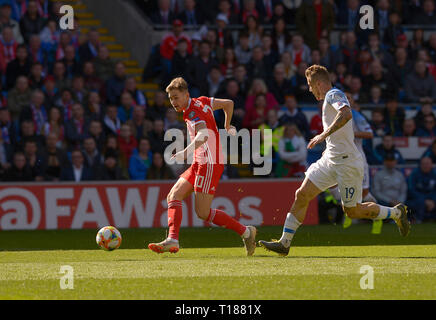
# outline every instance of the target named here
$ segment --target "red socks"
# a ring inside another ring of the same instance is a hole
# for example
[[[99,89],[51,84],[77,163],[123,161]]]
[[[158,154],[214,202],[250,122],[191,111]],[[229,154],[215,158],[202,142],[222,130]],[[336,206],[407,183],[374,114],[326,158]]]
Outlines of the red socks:
[[[180,227],[182,220],[182,202],[179,200],[173,200],[169,202],[168,203],[168,219],[169,233],[168,238],[169,238],[177,240],[179,239],[179,233]]]
[[[238,222],[238,221],[228,215],[224,212],[220,210],[216,209],[211,209],[207,221],[223,227],[229,229],[230,229],[236,232],[241,236],[243,235],[246,229],[246,227]]]

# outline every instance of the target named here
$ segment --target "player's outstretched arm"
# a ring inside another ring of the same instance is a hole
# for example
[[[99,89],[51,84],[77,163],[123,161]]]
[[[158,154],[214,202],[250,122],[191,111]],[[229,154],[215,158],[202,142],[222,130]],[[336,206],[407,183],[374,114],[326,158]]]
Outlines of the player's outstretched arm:
[[[231,126],[231,121],[233,114],[234,107],[234,103],[232,100],[228,99],[214,99],[213,102],[213,110],[217,110],[222,109],[225,115],[225,129],[230,133],[229,131],[235,130],[233,126]]]
[[[171,156],[177,160],[183,161],[183,160],[187,159],[188,155],[192,153],[201,146],[205,143],[206,143],[209,137],[208,130],[205,123],[202,122],[195,125],[196,136],[195,137],[189,145],[183,150]]]
[[[348,121],[352,119],[352,112],[350,107],[348,106],[343,106],[338,112],[332,124],[322,133],[312,138],[308,145],[308,149],[312,149],[315,146],[323,141],[329,136],[344,126]]]

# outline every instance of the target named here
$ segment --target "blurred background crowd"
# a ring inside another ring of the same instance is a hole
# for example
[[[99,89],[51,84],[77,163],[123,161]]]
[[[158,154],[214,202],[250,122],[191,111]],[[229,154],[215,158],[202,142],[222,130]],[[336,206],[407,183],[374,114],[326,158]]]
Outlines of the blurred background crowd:
[[[237,128],[273,129],[273,148],[260,148],[263,155],[272,153],[273,169],[270,177],[301,177],[307,166],[321,155],[322,149],[307,153],[306,145],[310,138],[323,131],[319,105],[308,90],[304,72],[311,64],[321,64],[329,69],[333,85],[347,92],[356,111],[362,111],[372,129],[373,136],[382,140],[375,146],[372,139],[364,140],[363,145],[369,164],[378,166],[379,170],[373,178],[373,187],[381,190],[374,195],[381,201],[394,202],[406,198],[418,206],[423,220],[428,215],[436,215],[436,174],[432,166],[436,161],[436,116],[436,13],[434,0],[381,0],[375,1],[333,0],[135,0],[137,7],[161,37],[153,47],[141,80],[160,84],[150,100],[137,85],[137,78],[127,75],[125,64],[110,57],[108,48],[102,43],[97,29],[81,32],[80,19],[75,19],[75,30],[65,31],[59,29],[61,2],[46,0],[0,0],[0,128],[0,176],[2,181],[41,181],[136,180],[173,179],[184,170],[184,166],[166,164],[163,158],[165,148],[164,133],[169,128],[186,128],[181,118],[169,105],[164,89],[173,77],[182,76],[189,82],[191,96],[207,96],[232,99],[235,103],[234,124]],[[433,139],[427,150],[413,161],[405,160],[394,145],[397,137],[419,137]],[[360,29],[361,5],[371,5],[374,10],[374,29]],[[386,179],[401,169],[398,192],[383,196],[394,180]],[[245,176],[238,166],[227,166],[224,176],[234,178]],[[222,113],[216,112],[215,116],[220,129],[224,121]],[[407,173],[398,165],[412,165],[413,171]]]

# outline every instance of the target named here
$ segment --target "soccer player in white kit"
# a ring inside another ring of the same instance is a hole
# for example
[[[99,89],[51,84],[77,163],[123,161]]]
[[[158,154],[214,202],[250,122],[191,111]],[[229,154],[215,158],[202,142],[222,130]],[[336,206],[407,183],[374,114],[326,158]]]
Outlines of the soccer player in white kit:
[[[328,70],[324,67],[319,65],[312,65],[305,72],[309,88],[317,100],[324,100],[322,110],[323,132],[311,139],[308,145],[309,149],[326,140],[326,149],[320,159],[308,168],[304,181],[295,194],[295,199],[285,221],[282,236],[279,240],[268,241],[260,240],[259,244],[267,249],[283,255],[288,255],[292,239],[298,228],[304,220],[309,202],[322,192],[333,186],[338,185],[344,211],[350,219],[369,219],[378,220],[391,218],[395,221],[402,236],[407,236],[410,230],[410,224],[407,217],[407,208],[403,203],[393,207],[386,207],[370,202],[362,203],[362,186],[364,170],[364,161],[354,142],[354,135],[352,121],[352,112],[347,98],[343,92],[336,88],[332,87]]]

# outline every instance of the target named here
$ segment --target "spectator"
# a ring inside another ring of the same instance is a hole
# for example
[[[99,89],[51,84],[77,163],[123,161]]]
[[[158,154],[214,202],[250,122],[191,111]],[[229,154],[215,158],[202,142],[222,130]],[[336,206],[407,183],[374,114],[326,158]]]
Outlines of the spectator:
[[[90,137],[94,138],[97,144],[97,149],[101,152],[103,149],[106,138],[103,129],[102,122],[100,122],[100,121],[95,119],[90,121],[89,127],[87,131],[87,135]]]
[[[357,26],[360,19],[360,15],[359,11],[360,5],[360,1],[358,0],[347,0],[346,2],[346,6],[341,6],[343,7],[339,9],[339,12],[337,16],[337,24],[340,25],[346,26],[347,30],[354,30],[356,26]]]
[[[165,36],[162,40],[160,46],[160,53],[161,57],[169,61],[173,58],[175,48],[177,44],[180,39],[185,39],[188,45],[188,53],[192,53],[192,47],[191,42],[188,36],[184,35],[183,30],[183,23],[179,20],[175,20],[173,23],[173,32]]]
[[[303,61],[298,65],[297,72],[291,79],[291,89],[294,94],[296,98],[299,102],[312,103],[317,103],[314,97],[309,91],[309,87],[307,83],[307,80],[305,76],[305,71],[308,66],[306,62]]]
[[[110,57],[109,53],[109,49],[104,45],[100,45],[98,48],[98,53],[97,55],[92,62],[95,68],[95,73],[96,77],[97,77],[103,81],[106,81],[113,77],[114,73],[115,65],[115,61]]]
[[[93,62],[85,62],[83,66],[83,70],[82,75],[84,79],[85,84],[85,88],[89,91],[93,91],[98,92],[103,100],[106,100],[106,91],[105,84],[112,80],[112,83],[116,86],[121,85],[121,78],[118,82],[118,78],[114,75],[106,81],[104,81],[98,77],[95,72],[95,68]],[[120,74],[122,73],[122,66],[118,67]]]
[[[98,179],[100,180],[107,181],[111,181],[126,180],[126,177],[124,175],[122,170],[118,164],[118,156],[116,151],[114,150],[110,150],[106,152],[104,159],[104,164],[100,170],[98,174]]]
[[[115,72],[114,76],[107,81],[106,84],[107,99],[109,104],[119,104],[119,100],[123,91],[124,91],[126,78],[126,73],[125,66],[123,62],[117,62],[115,66]]]
[[[41,63],[37,62],[32,65],[29,80],[29,84],[32,90],[33,89],[38,89],[42,90],[44,86],[44,73],[43,66]]]
[[[106,114],[103,121],[104,121],[104,131],[108,134],[118,135],[120,131],[121,126],[121,122],[119,118],[118,117],[118,108],[114,105],[108,105],[106,109]]]
[[[62,148],[58,147],[58,141],[61,139],[56,135],[57,134],[53,132],[46,135],[46,146],[44,150],[43,156],[44,170],[44,181],[59,181],[61,174],[61,169],[64,164],[68,162],[67,154]]]
[[[31,67],[31,63],[28,58],[28,54],[27,49],[25,45],[19,45],[16,49],[16,58],[10,62],[8,64],[6,68],[6,89],[11,89],[16,83],[16,79],[21,76],[26,76],[30,73]]]
[[[385,103],[385,99],[382,98],[382,92],[381,88],[377,85],[373,85],[370,90],[370,94],[369,98],[368,103],[376,105],[380,105]]]
[[[27,77],[23,76],[19,76],[16,81],[16,86],[8,92],[8,107],[11,113],[13,121],[18,119],[25,106],[29,105],[31,96],[31,90],[29,86]]]
[[[156,91],[154,97],[154,104],[147,108],[147,115],[146,115],[149,120],[154,121],[158,119],[164,119],[166,112],[167,107],[165,103],[167,97],[165,92],[163,91]]]
[[[338,61],[335,62],[339,63],[340,62],[345,64],[347,70],[353,70],[353,67],[356,63],[358,59],[359,49],[357,45],[357,39],[355,33],[352,31],[347,31],[344,35],[345,41],[340,44],[338,55]]]
[[[170,0],[158,0],[158,10],[157,10],[151,14],[150,18],[153,24],[162,24],[166,25],[171,24],[175,17],[173,12],[170,9]]]
[[[282,55],[285,51],[290,41],[290,37],[288,33],[286,31],[286,23],[285,19],[281,18],[280,18],[275,21],[273,29],[272,38],[273,36],[273,45],[274,49],[278,52],[279,55]]]
[[[245,24],[245,31],[247,32],[248,38],[249,48],[252,49],[262,44],[261,39],[262,35],[262,31],[258,23],[258,19],[255,16],[251,15],[247,17]]]
[[[23,44],[24,40],[21,33],[19,23],[15,20],[12,17],[12,9],[10,4],[6,2],[1,5],[0,10],[0,29],[3,30],[8,27],[12,30],[13,37],[18,44]]]
[[[286,123],[283,135],[278,144],[280,160],[279,161],[276,168],[276,177],[302,177],[306,168],[307,148],[307,144],[305,140],[295,124]]]
[[[23,152],[16,152],[13,157],[13,162],[11,167],[5,172],[3,180],[7,182],[26,182],[33,181],[32,171],[27,164],[25,156]]]
[[[24,150],[24,145],[27,140],[31,140],[36,141],[38,150],[41,150],[44,144],[44,140],[43,136],[36,134],[35,130],[35,126],[32,120],[23,120],[21,123],[21,127],[20,138],[19,142],[16,146],[15,150],[20,150],[20,151]]]
[[[412,22],[413,24],[426,25],[435,25],[436,23],[435,5],[434,0],[424,0],[422,4],[422,9],[412,18]]]
[[[84,62],[91,61],[97,57],[98,55],[98,51],[100,46],[99,33],[96,29],[91,29],[88,34],[88,40],[78,48],[78,55],[81,63],[83,64]]]
[[[156,152],[164,153],[165,149],[169,142],[165,142],[164,139],[165,132],[164,131],[164,123],[163,119],[156,119],[153,123],[153,130],[148,133],[148,137],[150,141],[151,149],[153,153]]]
[[[129,167],[129,175],[132,180],[145,180],[147,176],[147,173],[152,164],[153,154],[152,155],[150,140],[146,138],[141,138],[138,144],[138,148],[133,150],[133,153],[130,159],[128,169]]]
[[[70,120],[65,123],[65,136],[66,140],[70,146],[70,147],[74,148],[78,148],[83,141],[86,135],[85,131],[88,126],[89,120],[85,116],[83,106],[77,103],[72,106],[72,116]]]
[[[432,160],[433,163],[436,163],[436,140],[433,140],[433,142],[429,147],[424,153],[421,158],[428,157]]]
[[[257,78],[253,80],[253,81],[249,91],[248,91],[246,100],[245,104],[245,108],[247,112],[251,109],[253,109],[255,103],[256,97],[260,94],[264,95],[266,97],[267,107],[269,109],[274,108],[278,106],[278,103],[274,96],[271,92],[269,92],[267,87],[264,81],[260,78]]]
[[[227,19],[229,24],[240,24],[239,15],[237,14],[239,13],[234,10],[232,10],[232,5],[230,0],[220,0],[219,3],[218,8],[219,12],[217,16],[220,15],[224,15]],[[240,0],[236,0],[237,3]]]
[[[311,136],[310,129],[307,119],[305,115],[298,107],[297,101],[294,95],[286,95],[285,98],[285,102],[278,114],[280,125],[284,125],[287,123],[292,123],[296,125],[298,129],[308,141]]]
[[[383,160],[388,152],[394,154],[396,161],[400,164],[404,164],[404,161],[402,156],[400,152],[395,148],[394,141],[392,135],[388,134],[386,134],[382,139],[382,143],[376,146],[375,151],[374,153],[377,160],[378,164],[383,164]]]
[[[138,143],[136,139],[132,134],[131,128],[128,124],[124,124],[122,125],[121,126],[120,133],[118,137],[118,144],[120,152],[121,158],[121,162],[120,164],[122,168],[127,168],[129,163],[130,158],[133,154],[133,150],[138,147]]]
[[[81,72],[81,68],[78,59],[76,58],[76,54],[74,46],[70,45],[67,45],[65,49],[65,53],[63,59],[59,60],[64,63],[66,70],[66,74],[65,76],[69,79],[71,79],[76,76]]]
[[[34,121],[36,128],[36,134],[44,134],[44,126],[48,119],[47,110],[43,105],[44,101],[44,96],[43,92],[39,90],[32,91],[30,105],[23,108],[23,110],[20,116],[20,122],[24,120],[24,119]]]
[[[239,65],[235,70],[235,79],[238,83],[240,92],[243,97],[246,97],[249,90],[250,85],[251,81],[252,80],[248,79],[246,68],[244,65]]]
[[[396,169],[397,162],[394,153],[387,153],[383,161],[384,166],[381,170],[376,172],[373,179],[372,191],[377,200],[377,203],[384,206],[393,207],[400,203],[405,203],[407,196],[407,183],[402,173]]]
[[[72,88],[71,89],[74,101],[75,101],[83,105],[87,103],[89,93],[87,89],[85,88],[84,84],[84,80],[82,76],[78,75],[73,78],[72,84]]]
[[[155,152],[152,157],[152,162],[151,166],[147,172],[147,180],[166,180],[175,179],[176,177],[170,168],[167,166],[161,153]]]
[[[136,105],[138,106],[134,106],[132,114],[132,119],[127,121],[126,123],[130,126],[132,133],[132,134],[138,142],[142,137],[147,137],[148,132],[152,129],[152,122],[145,117],[145,110],[143,107]]]
[[[283,137],[284,127],[279,123],[277,110],[273,109],[270,109],[267,114],[267,121],[259,126],[259,128],[261,131],[261,142],[260,151],[262,156],[269,155],[272,151],[273,165],[279,150],[279,140]],[[269,149],[270,150],[265,150],[264,131],[266,129],[272,130],[272,144]]]
[[[435,117],[431,103],[423,103],[421,107],[416,114],[414,120],[415,118],[416,125],[419,129],[419,127],[424,127],[425,123],[424,122],[425,117],[429,115]]]
[[[371,122],[371,127],[375,135],[375,136],[379,136],[381,137],[385,135],[388,131],[389,130],[384,119],[384,113],[383,109],[376,109],[372,111]]]
[[[416,135],[420,137],[435,137],[436,135],[436,124],[435,117],[431,115],[427,115],[424,119],[424,127],[419,127],[416,132]]]
[[[48,112],[48,120],[44,125],[42,132],[46,137],[50,134],[54,134],[58,139],[57,143],[56,144],[59,148],[63,147],[64,143],[65,133],[65,129],[61,112],[58,107],[52,107]]]
[[[321,57],[320,64],[326,67],[328,70],[337,68],[336,67],[336,62],[337,58],[335,52],[331,49],[329,39],[324,37],[323,37],[319,39],[318,44],[318,48],[320,52]]]
[[[249,36],[247,32],[243,31],[240,31],[238,39],[238,43],[235,48],[235,55],[238,62],[239,63],[245,65],[249,63],[252,57],[252,52],[250,47]]]
[[[93,91],[89,93],[88,98],[86,109],[87,113],[86,112],[87,117],[94,120],[103,121],[104,115],[104,106],[101,102],[101,100],[100,96],[97,92]]]
[[[233,100],[234,104],[234,108],[232,122],[235,127],[239,130],[242,128],[242,121],[245,115],[245,106],[244,108],[245,103],[244,99],[240,93],[239,85],[235,78],[229,78],[225,83],[225,90],[221,97],[221,98]],[[220,128],[224,126],[224,113],[219,110],[214,111],[214,116],[218,127]]]
[[[243,122],[243,127],[250,129],[257,129],[260,125],[264,123],[268,111],[272,108],[268,108],[266,96],[263,94],[258,94],[255,99],[254,107],[247,109]]]
[[[384,110],[384,119],[386,123],[387,128],[391,135],[400,135],[403,124],[405,117],[405,113],[404,109],[398,106],[398,100],[394,97],[389,97],[387,100],[386,107]]]
[[[218,65],[211,67],[209,74],[207,77],[208,92],[207,96],[212,97],[216,97],[220,94],[219,89],[220,89],[223,82],[224,82],[224,78],[221,73],[220,69]]]
[[[68,79],[66,71],[66,67],[64,63],[60,61],[56,61],[54,65],[53,72],[54,79],[56,88],[60,91],[62,91],[71,87],[71,83],[70,79]]]
[[[413,73],[406,77],[405,82],[406,99],[410,102],[418,102],[422,103],[427,102],[431,102],[436,100],[436,85],[435,80],[427,71],[426,65],[424,61],[417,61],[415,64],[415,69]]]
[[[118,108],[118,117],[122,123],[126,123],[128,120],[132,119],[132,115],[134,106],[134,101],[130,92],[124,91],[121,95],[121,104]]]
[[[18,45],[17,41],[14,38],[12,28],[6,26],[1,30],[2,35],[0,41],[0,71],[4,74],[6,71],[7,65],[16,58],[16,52]]]
[[[204,24],[204,15],[202,15],[200,11],[196,8],[196,1],[194,0],[185,0],[184,3],[184,10],[181,12],[177,18],[182,21],[185,25],[189,25],[196,26]]]
[[[276,0],[257,0],[256,3],[256,9],[259,14],[260,17],[262,17],[262,23],[265,24],[270,24],[273,18],[274,14],[274,9],[276,5],[280,1]]]
[[[291,55],[294,66],[297,68],[301,61],[309,62],[310,61],[311,51],[308,46],[304,43],[303,36],[299,34],[295,34],[292,38],[292,40],[291,44],[287,46],[286,51],[288,51]]]
[[[96,141],[93,137],[89,136],[88,136],[84,138],[83,143],[83,148],[82,153],[84,157],[85,162],[84,162],[87,167],[92,169],[94,173],[99,171],[104,159],[102,155],[99,151],[97,147]]]
[[[256,0],[243,0],[243,8],[241,13],[242,17],[242,23],[245,24],[250,16],[251,16],[257,19],[259,18],[259,14],[257,10],[256,9]]]
[[[75,102],[73,99],[73,96],[71,90],[67,88],[64,88],[61,93],[60,98],[56,101],[56,105],[62,112],[63,113],[64,123],[68,122],[72,117],[72,109]]]
[[[235,70],[238,65],[238,63],[236,58],[235,51],[230,47],[229,47],[225,49],[224,60],[222,64],[220,66],[220,70],[222,74],[226,79],[233,78],[234,76]]]
[[[413,72],[413,65],[408,58],[407,50],[403,48],[396,48],[395,53],[395,60],[393,64],[389,69],[389,73],[392,75],[392,79],[396,82],[395,85],[398,88],[400,97],[403,98],[405,94],[406,77]]]
[[[188,68],[189,82],[192,87],[192,96],[198,96],[207,95],[208,91],[207,84],[207,77],[212,67],[218,65],[217,61],[211,57],[211,50],[210,43],[206,41],[202,41],[200,45],[200,49],[199,56],[192,59],[191,63]]]
[[[416,135],[416,127],[415,122],[413,118],[409,119],[404,120],[402,130],[401,136],[406,137],[412,137]]]
[[[296,23],[298,32],[304,36],[305,41],[310,48],[314,49],[320,37],[327,37],[334,25],[335,21],[334,11],[330,2],[319,0],[315,0],[307,2],[303,2],[296,12]]]
[[[60,36],[61,32],[57,29],[58,23],[54,20],[48,20],[46,25],[40,33],[40,36],[43,48],[48,52],[52,54],[56,51],[56,48],[60,40]]]
[[[290,92],[291,85],[290,81],[286,79],[285,68],[285,66],[281,63],[279,63],[275,65],[274,70],[273,79],[269,86],[270,92],[274,94],[274,96],[279,104],[283,106],[285,99],[285,95],[289,94]]]
[[[65,181],[71,181],[78,182],[85,181],[94,180],[94,175],[92,169],[85,166],[84,163],[84,157],[80,150],[72,150],[71,158],[72,162],[66,165],[64,164],[61,170],[61,175],[60,180]]]
[[[398,36],[404,34],[404,29],[401,25],[401,18],[398,12],[393,11],[389,13],[389,24],[385,31],[383,38],[383,42],[386,46],[391,52],[396,47],[397,43]]]
[[[408,181],[409,198],[408,203],[409,207],[415,212],[416,223],[422,223],[428,216],[434,218],[436,211],[436,173],[432,167],[433,163],[429,157],[425,157],[420,160],[420,165],[410,175]]]
[[[35,140],[29,139],[24,142],[24,153],[26,158],[27,164],[27,165],[30,169],[32,174],[32,180],[37,181],[42,181],[43,179],[44,174],[43,169],[43,160],[39,154],[38,151],[37,143]]]
[[[173,79],[177,77],[181,77],[185,78],[188,77],[188,70],[187,68],[191,62],[192,56],[188,52],[188,44],[186,40],[182,38],[178,41],[177,46],[175,52],[171,61],[171,70],[170,77],[164,82],[170,82],[169,78]]]
[[[11,115],[7,107],[6,108],[5,106],[0,108],[0,135],[2,138],[3,143],[6,144],[13,146],[17,143],[17,138],[16,134],[17,132],[15,123],[12,120]]]
[[[36,0],[29,0],[27,4],[27,10],[20,20],[20,29],[24,39],[27,44],[32,34],[39,34],[42,30],[46,24],[46,20],[40,14],[38,10],[38,4]]]

